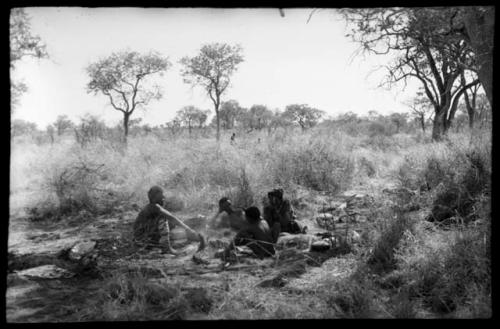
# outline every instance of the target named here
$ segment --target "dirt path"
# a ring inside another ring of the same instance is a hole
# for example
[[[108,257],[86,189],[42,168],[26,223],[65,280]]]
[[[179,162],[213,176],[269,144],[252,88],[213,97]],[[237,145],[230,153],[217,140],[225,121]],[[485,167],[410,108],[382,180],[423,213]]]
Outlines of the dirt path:
[[[76,310],[85,308],[87,303],[98,294],[103,278],[114,271],[130,268],[143,269],[151,280],[175,280],[181,277],[184,286],[202,287],[208,289],[224,285],[230,277],[244,273],[250,277],[262,279],[268,278],[279,272],[279,265],[275,260],[244,260],[240,263],[225,268],[221,260],[212,258],[218,246],[209,244],[206,250],[198,254],[204,263],[195,263],[192,258],[198,246],[178,241],[186,254],[177,257],[161,254],[157,251],[137,251],[131,242],[131,228],[137,212],[125,212],[114,217],[98,217],[91,220],[72,223],[63,227],[57,223],[52,225],[31,223],[21,218],[11,218],[9,233],[9,271],[7,295],[7,322],[80,321],[79,314]],[[329,206],[355,208],[357,214],[353,220],[345,220],[336,224],[337,229],[341,230],[347,226],[352,230],[362,231],[370,209],[370,199],[380,194],[382,189],[390,186],[387,180],[374,180],[369,184],[365,184],[335,197],[324,194],[305,194],[299,198],[297,210],[303,224],[307,225],[311,234],[325,230],[318,225],[316,217],[323,215],[322,211]],[[83,241],[94,241],[97,254],[97,267],[100,273],[89,275],[78,274],[69,278],[41,279],[15,274],[33,267],[47,265],[56,265],[63,268],[67,265],[61,258],[62,252]],[[340,279],[348,276],[354,267],[355,260],[322,257],[315,266],[309,266],[299,275],[287,281],[287,286],[291,289],[308,289],[310,284],[317,281],[327,273]],[[230,239],[221,232],[205,232],[210,239]]]

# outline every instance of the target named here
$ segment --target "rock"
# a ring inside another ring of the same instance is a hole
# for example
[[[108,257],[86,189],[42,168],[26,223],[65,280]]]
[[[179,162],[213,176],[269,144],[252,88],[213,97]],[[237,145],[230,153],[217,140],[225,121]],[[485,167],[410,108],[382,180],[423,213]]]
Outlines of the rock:
[[[282,249],[291,247],[296,248],[301,250],[310,248],[311,243],[318,240],[318,237],[308,234],[298,234],[294,235],[290,234],[290,235],[279,236],[277,243],[277,247]]]
[[[24,276],[33,278],[48,279],[52,279],[67,278],[74,277],[75,273],[59,267],[55,265],[44,265],[36,267],[17,272],[18,276]]]
[[[333,214],[329,213],[325,213],[323,214],[322,214],[316,217],[317,222],[319,220],[331,220],[335,219],[335,216]]]
[[[354,230],[349,232],[349,235],[352,243],[360,243],[362,239],[360,234]]]
[[[327,240],[319,240],[321,241],[317,241],[311,244],[310,250],[313,251],[322,252],[330,249],[331,247],[331,243]]]
[[[82,259],[84,257],[90,255],[93,251],[96,245],[96,241],[84,241],[76,244],[72,247],[68,255],[71,260],[78,261]]]

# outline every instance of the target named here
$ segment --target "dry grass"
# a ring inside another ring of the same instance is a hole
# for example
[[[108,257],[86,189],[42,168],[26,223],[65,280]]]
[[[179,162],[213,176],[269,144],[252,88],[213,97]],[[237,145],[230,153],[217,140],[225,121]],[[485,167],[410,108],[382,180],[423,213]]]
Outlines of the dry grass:
[[[173,280],[169,284],[153,282],[142,273],[113,273],[103,281],[101,294],[79,317],[88,320],[134,320],[183,319],[195,316],[207,319],[359,318],[374,317],[404,318],[449,316],[466,318],[491,316],[491,302],[489,181],[491,173],[491,139],[485,134],[476,133],[472,140],[465,134],[451,134],[448,141],[430,144],[426,136],[396,135],[351,136],[341,132],[317,128],[302,134],[293,134],[278,130],[269,136],[265,132],[240,136],[234,145],[229,145],[229,136],[223,135],[221,144],[217,145],[212,137],[161,139],[153,135],[131,138],[127,149],[99,140],[82,148],[70,140],[49,144],[13,141],[11,164],[11,205],[21,208],[37,209],[39,218],[50,217],[63,219],[86,212],[100,214],[122,211],[135,204],[141,206],[147,202],[146,193],[152,184],[164,186],[172,211],[211,214],[215,210],[218,198],[229,195],[238,206],[261,205],[266,193],[277,185],[284,187],[292,202],[301,203],[301,194],[319,195],[323,192],[338,193],[359,185],[366,186],[368,181],[380,181],[382,185],[394,182],[416,193],[409,201],[421,204],[423,216],[436,204],[456,204],[457,219],[473,215],[476,222],[457,224],[444,228],[399,211],[406,200],[389,200],[379,195],[373,206],[361,246],[351,256],[358,260],[353,275],[340,279],[329,278],[332,269],[326,270],[322,279],[305,289],[293,289],[289,287],[264,288],[257,286],[264,278],[239,272],[221,275],[222,285],[209,291],[209,310],[198,309],[179,281]],[[460,205],[468,198],[474,202],[462,209]],[[444,197],[457,190],[450,200]]]

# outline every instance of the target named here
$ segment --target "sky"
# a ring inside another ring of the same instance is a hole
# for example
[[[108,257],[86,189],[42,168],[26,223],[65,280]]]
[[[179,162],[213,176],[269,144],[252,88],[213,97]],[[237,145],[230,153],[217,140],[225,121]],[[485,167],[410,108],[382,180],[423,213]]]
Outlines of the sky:
[[[363,116],[373,110],[383,114],[410,111],[403,103],[414,95],[418,85],[412,83],[403,92],[403,86],[394,87],[390,90],[377,87],[385,74],[382,70],[373,72],[376,67],[390,60],[388,56],[352,56],[359,47],[348,38],[345,23],[333,9],[317,10],[307,23],[312,9],[285,9],[285,17],[281,17],[277,9],[153,8],[122,8],[34,7],[25,9],[31,19],[32,34],[39,36],[47,46],[50,59],[23,59],[17,63],[12,73],[14,78],[23,80],[30,90],[21,97],[19,106],[15,108],[12,118],[35,122],[41,128],[55,121],[58,115],[65,115],[76,122],[87,113],[97,116],[112,126],[122,121],[122,114],[112,108],[106,95],[87,93],[86,88],[89,78],[84,69],[90,64],[119,50],[131,50],[143,53],[155,51],[168,58],[172,65],[164,75],[150,78],[162,87],[164,97],[160,100],[151,102],[145,110],[138,110],[131,118],[142,118],[144,124],[159,125],[171,120],[182,106],[192,105],[213,111],[213,105],[203,90],[184,83],[180,71],[180,59],[185,56],[196,56],[203,44],[218,42],[242,45],[244,60],[232,77],[231,86],[222,97],[223,100],[237,100],[241,106],[248,108],[255,104],[265,105],[269,108],[283,110],[289,104],[307,104],[326,112],[326,117],[351,111]]]

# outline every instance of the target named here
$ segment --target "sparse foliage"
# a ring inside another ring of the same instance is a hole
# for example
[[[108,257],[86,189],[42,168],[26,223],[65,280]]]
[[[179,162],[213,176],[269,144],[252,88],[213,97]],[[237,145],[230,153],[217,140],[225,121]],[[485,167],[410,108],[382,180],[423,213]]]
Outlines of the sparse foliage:
[[[253,105],[242,117],[244,127],[249,130],[261,130],[269,125],[272,119],[273,115],[272,111],[269,110],[266,106],[262,105]]]
[[[37,130],[37,125],[34,123],[27,121],[19,119],[16,119],[11,122],[11,137],[26,135],[31,133]]]
[[[319,119],[324,115],[323,111],[313,108],[312,108],[305,104],[293,104],[287,106],[283,114],[283,118],[284,117],[295,123],[299,124],[303,131],[314,126],[318,123]]]
[[[104,138],[106,131],[106,127],[105,123],[95,116],[88,114],[81,119],[81,123],[77,126],[74,129],[76,141],[80,144],[81,147],[85,147],[93,141]]]
[[[194,126],[202,127],[208,116],[207,112],[199,109],[194,106],[184,106],[181,110],[177,111],[176,119],[181,123],[188,127],[189,133],[191,136],[192,128]]]
[[[194,57],[183,57],[180,62],[183,66],[181,73],[184,78],[184,82],[191,84],[193,86],[200,86],[206,91],[213,103],[216,116],[217,128],[216,138],[218,142],[220,138],[220,115],[219,111],[221,103],[221,97],[229,86],[231,77],[237,69],[238,64],[243,63],[242,49],[239,45],[233,46],[221,43],[213,43],[202,46],[198,55]]]
[[[57,134],[59,136],[63,135],[65,131],[72,128],[74,125],[72,121],[65,115],[59,115],[54,123],[54,127],[56,128]]]
[[[16,62],[26,57],[43,58],[47,58],[48,54],[46,50],[46,46],[37,35],[33,35],[31,31],[30,18],[23,8],[15,8],[11,10],[10,17],[10,66],[12,71],[15,67]],[[11,111],[16,104],[18,104],[19,98],[21,95],[27,91],[27,85],[19,81],[13,81],[11,78]]]
[[[411,78],[421,82],[426,95],[434,108],[433,140],[438,140],[442,138],[450,126],[457,108],[459,99],[467,89],[480,82],[472,75],[465,85],[455,83],[462,73],[466,70],[474,70],[476,65],[474,53],[457,30],[456,18],[460,17],[460,9],[455,7],[447,8],[386,8],[348,9],[342,10],[348,22],[353,23],[352,33],[348,34],[356,42],[360,43],[362,51],[378,54],[393,54],[397,56],[393,62],[385,66],[388,72],[387,78],[382,84],[390,85]]]
[[[90,78],[87,88],[89,93],[101,93],[109,98],[110,103],[114,109],[123,113],[124,142],[126,142],[128,134],[130,116],[133,114],[136,109],[146,106],[150,101],[159,99],[163,96],[159,85],[153,85],[149,84],[147,78],[154,74],[162,75],[171,65],[167,59],[154,52],[143,54],[133,51],[121,51],[113,53],[109,56],[89,65],[86,70]]]
[[[242,108],[236,100],[231,100],[221,103],[219,114],[222,129],[233,129],[237,121],[242,119],[243,114],[245,113],[245,109]],[[213,118],[216,120],[216,117]]]

